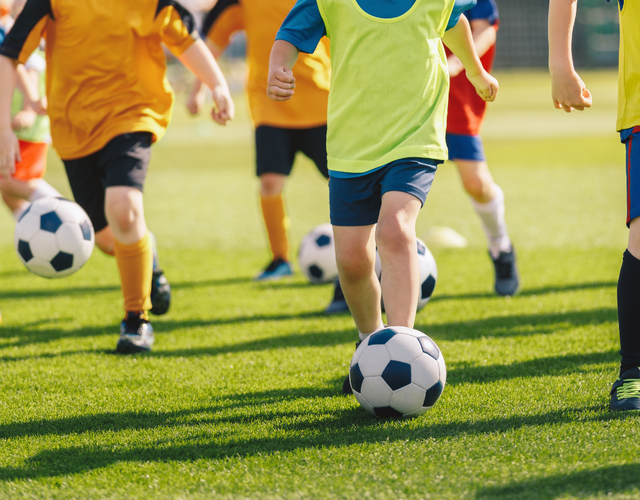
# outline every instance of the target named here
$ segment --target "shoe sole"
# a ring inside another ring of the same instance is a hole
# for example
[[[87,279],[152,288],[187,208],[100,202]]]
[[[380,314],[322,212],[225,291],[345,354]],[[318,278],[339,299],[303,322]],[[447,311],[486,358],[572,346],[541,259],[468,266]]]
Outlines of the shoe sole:
[[[116,352],[122,354],[131,354],[147,352],[151,351],[151,347],[144,347],[129,343],[121,343],[119,342],[116,347]]]

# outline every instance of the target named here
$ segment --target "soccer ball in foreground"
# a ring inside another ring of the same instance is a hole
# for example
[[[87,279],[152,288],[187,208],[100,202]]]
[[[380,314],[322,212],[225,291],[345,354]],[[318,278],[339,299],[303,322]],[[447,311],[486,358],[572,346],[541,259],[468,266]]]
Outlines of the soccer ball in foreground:
[[[19,257],[28,270],[42,277],[55,278],[68,276],[79,270],[90,257],[94,246],[94,230],[87,214],[79,205],[72,201],[62,198],[46,197],[35,200],[23,214],[16,225],[14,236],[15,247]]]
[[[413,417],[424,413],[436,403],[443,391],[446,381],[446,368],[443,356],[435,342],[426,335],[416,330],[404,327],[388,327],[367,337],[357,349],[351,361],[349,375],[351,387],[357,400],[368,412],[380,417]]]
[[[317,226],[304,237],[301,244],[298,256],[299,265],[301,270],[308,278],[313,283],[326,283],[331,282],[338,278],[338,271],[335,254],[335,247],[332,228],[331,224],[328,223]]]
[[[425,243],[417,238],[417,251],[419,260],[420,278],[420,293],[418,298],[417,311],[423,309],[431,297],[435,288],[437,279],[437,268],[435,260]],[[382,270],[381,265],[381,261],[378,252],[376,251],[375,273],[381,279]]]

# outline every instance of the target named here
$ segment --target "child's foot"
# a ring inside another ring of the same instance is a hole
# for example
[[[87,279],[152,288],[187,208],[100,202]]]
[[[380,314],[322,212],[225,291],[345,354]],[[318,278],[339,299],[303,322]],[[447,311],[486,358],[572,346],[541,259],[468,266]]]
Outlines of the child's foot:
[[[353,394],[353,391],[350,382],[350,378],[348,374],[347,376],[343,383],[343,387],[342,392],[346,395]],[[357,349],[361,343],[361,341],[358,341],[355,345],[356,349],[357,351]]]
[[[610,409],[616,411],[640,410],[640,368],[636,367],[623,373],[621,377],[615,381],[610,392],[611,396]]]
[[[500,252],[497,258],[494,259],[490,254],[494,265],[495,275],[495,291],[498,295],[505,296],[511,296],[517,293],[520,285],[519,280],[519,275],[516,262],[516,254],[515,250],[512,246],[509,252]]]
[[[341,288],[339,280],[335,281],[334,295],[331,303],[327,307],[324,312],[329,315],[349,312],[349,308],[348,306]]]
[[[169,309],[171,301],[171,287],[166,277],[161,269],[154,269],[152,279],[151,295],[150,295],[152,306],[150,312],[156,315],[161,315],[166,313]]]
[[[277,258],[272,261],[259,275],[254,278],[257,281],[261,281],[276,280],[281,278],[287,276],[293,275],[293,271],[289,262],[281,258]]]
[[[120,325],[120,337],[117,344],[116,351],[122,354],[126,354],[150,351],[154,341],[154,335],[152,326],[146,318],[146,314],[142,312],[128,312]]]

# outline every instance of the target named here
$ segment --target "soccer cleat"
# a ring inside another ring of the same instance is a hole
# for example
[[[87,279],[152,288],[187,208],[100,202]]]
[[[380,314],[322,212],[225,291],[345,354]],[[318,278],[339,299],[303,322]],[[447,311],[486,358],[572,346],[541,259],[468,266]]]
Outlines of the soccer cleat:
[[[353,391],[350,382],[350,378],[348,374],[345,380],[344,379],[342,391],[344,395],[348,395],[353,394]],[[358,341],[355,345],[357,350],[362,341]]]
[[[126,354],[145,352],[150,351],[154,341],[154,334],[152,326],[142,313],[138,312],[127,312],[126,316],[123,320],[120,327],[120,336],[116,348],[117,353]]]
[[[339,280],[336,280],[334,286],[334,295],[331,303],[327,307],[324,312],[329,315],[336,314],[345,313],[349,312],[349,308],[346,301],[342,290],[340,284]]]
[[[516,262],[516,254],[515,250],[512,246],[509,252],[500,252],[497,258],[494,259],[490,254],[494,265],[495,275],[495,291],[498,295],[505,296],[511,296],[516,294],[519,290],[520,284],[519,279],[519,275]]]
[[[276,280],[281,278],[287,276],[293,275],[293,271],[289,262],[281,258],[277,258],[272,261],[259,275],[254,278],[257,281],[261,281]]]
[[[610,393],[611,399],[609,409],[615,411],[640,410],[640,368],[636,367],[628,370],[622,374],[620,378],[614,382]]]
[[[150,297],[152,306],[150,312],[156,315],[164,315],[169,309],[171,301],[171,287],[166,277],[161,269],[154,269],[152,277],[152,284]]]

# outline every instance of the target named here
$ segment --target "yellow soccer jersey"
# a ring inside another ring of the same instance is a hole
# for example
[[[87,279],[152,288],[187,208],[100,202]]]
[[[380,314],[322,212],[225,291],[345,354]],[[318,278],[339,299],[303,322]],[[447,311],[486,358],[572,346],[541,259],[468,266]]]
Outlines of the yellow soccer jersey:
[[[83,157],[102,149],[112,138],[125,133],[143,131],[152,132],[156,141],[163,135],[170,120],[173,102],[173,93],[165,77],[166,65],[162,42],[176,55],[183,53],[197,38],[193,19],[187,10],[174,0],[29,0],[0,49],[0,54],[23,63],[38,46],[42,37],[46,39],[47,78],[46,85],[53,145],[62,159],[69,160]]]
[[[619,131],[640,125],[640,0],[619,0],[620,16],[620,32],[621,36],[619,58],[619,94],[617,128]]]
[[[296,98],[285,102],[276,102],[269,99],[266,94],[266,85],[268,74],[270,53],[278,30],[289,12],[295,4],[297,0],[218,0],[217,4],[206,16],[203,25],[203,35],[221,48],[226,47],[232,34],[240,30],[246,31],[248,49],[247,58],[248,66],[247,95],[251,115],[255,126],[266,125],[284,128],[309,128],[324,125],[327,121],[327,106],[330,81],[330,62],[328,41],[325,37],[313,54],[301,53],[296,64]]]

